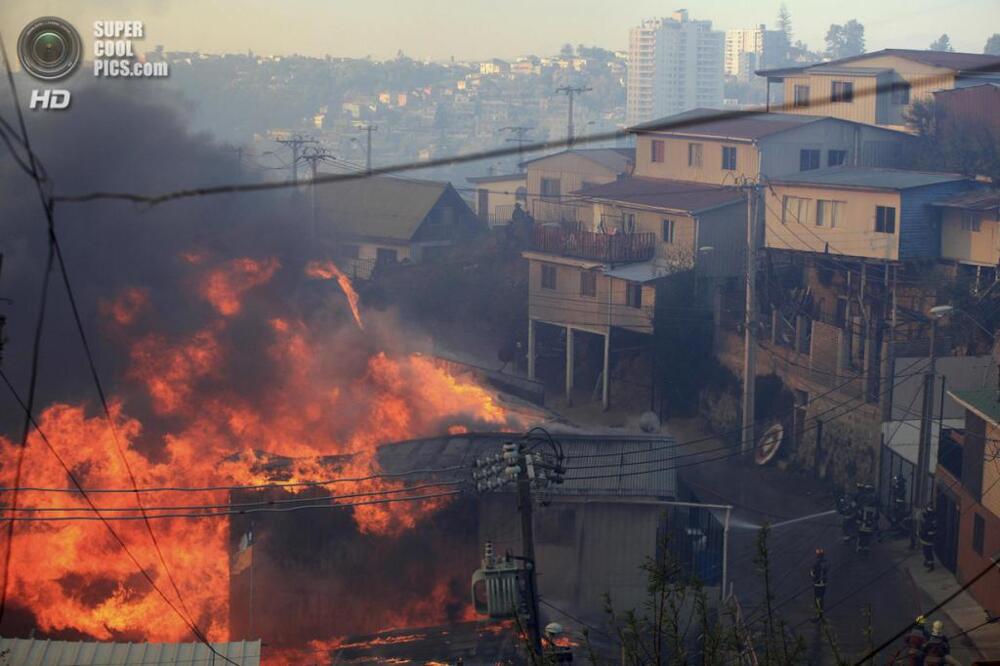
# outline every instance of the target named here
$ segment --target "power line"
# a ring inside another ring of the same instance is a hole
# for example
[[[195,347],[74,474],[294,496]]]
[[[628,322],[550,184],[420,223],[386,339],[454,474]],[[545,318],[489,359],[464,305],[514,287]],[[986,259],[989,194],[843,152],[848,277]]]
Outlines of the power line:
[[[298,183],[293,180],[264,183],[239,183],[227,185],[189,188],[151,195],[126,192],[104,192],[98,191],[75,195],[63,195],[54,197],[54,201],[80,203],[102,200],[117,200],[143,203],[153,206],[180,199],[213,195],[295,187]],[[509,156],[518,153],[522,148],[503,147],[460,155],[454,155],[422,161],[404,163],[373,169],[367,174],[327,174],[314,179],[311,183],[320,184],[437,167]],[[717,112],[710,115],[682,118],[665,119],[640,126],[642,132],[670,131],[733,119],[799,109],[790,102],[786,102],[775,109],[761,108]],[[627,138],[633,132],[629,128],[607,132],[595,133],[584,137],[531,143],[523,147],[525,153],[567,148],[576,143],[594,143]],[[889,91],[892,85],[883,83],[855,93],[855,99]],[[925,79],[930,82],[933,76],[912,78],[911,83],[916,85]],[[986,65],[979,68],[971,68],[967,71],[987,70],[992,66]],[[824,103],[821,98],[814,103]]]
[[[50,248],[58,261],[62,279],[76,324],[78,333],[87,356],[88,362],[116,447],[131,480],[133,487],[137,488],[135,476],[118,440],[117,431],[96,368],[70,282],[69,276],[55,230],[53,197],[45,195],[38,169],[32,168],[32,179],[35,183],[46,217]],[[0,45],[6,74],[21,132],[22,141],[29,156],[29,166],[39,161],[31,147],[30,140],[19,101],[15,82],[3,39],[0,34]],[[149,536],[166,575],[179,601],[187,616],[181,615],[198,638],[214,652],[207,638],[191,618],[182,595],[166,562],[156,537],[148,520],[144,520]],[[28,419],[33,421],[32,411],[26,403],[24,407]],[[141,507],[141,498],[136,491],[136,501]],[[9,549],[5,557],[5,562],[9,564],[10,554]],[[8,577],[5,573],[4,588],[6,589]],[[12,537],[8,546],[12,548]],[[12,527],[9,534],[13,535]]]
[[[998,561],[995,555],[986,567],[972,578],[943,600],[930,609],[920,614],[922,617],[928,617],[945,606],[983,577],[993,569],[998,566]],[[915,622],[911,622],[891,637],[856,661],[854,666],[861,666],[895,641],[902,636],[915,625]]]

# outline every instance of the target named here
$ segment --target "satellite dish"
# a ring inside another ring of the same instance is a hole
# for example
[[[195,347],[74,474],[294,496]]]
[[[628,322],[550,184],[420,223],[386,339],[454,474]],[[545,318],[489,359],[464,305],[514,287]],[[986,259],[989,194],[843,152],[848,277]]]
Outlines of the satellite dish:
[[[774,423],[764,434],[759,441],[755,451],[755,462],[759,465],[765,465],[775,456],[779,448],[783,438],[783,426],[779,423]]]

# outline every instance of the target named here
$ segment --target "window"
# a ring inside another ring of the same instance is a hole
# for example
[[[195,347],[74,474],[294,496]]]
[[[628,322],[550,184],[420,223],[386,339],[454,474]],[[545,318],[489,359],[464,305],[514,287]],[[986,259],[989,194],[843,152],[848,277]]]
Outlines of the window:
[[[820,155],[821,151],[818,149],[802,149],[800,152],[800,171],[814,170],[820,168]]]
[[[625,212],[622,218],[623,224],[622,231],[629,233],[633,233],[635,230],[635,213]]]
[[[626,305],[636,308],[642,308],[642,287],[641,283],[629,282],[626,285]]]
[[[736,170],[737,158],[737,148],[729,146],[722,146],[722,169],[727,170]]]
[[[782,224],[795,223],[801,224],[805,222],[807,216],[809,200],[804,198],[788,196],[783,197]]]
[[[397,250],[388,248],[376,248],[376,262],[379,264],[387,264],[396,263],[398,259]]]
[[[793,106],[798,108],[809,107],[810,103],[809,97],[810,95],[810,87],[807,85],[795,85],[793,91]]]
[[[663,140],[651,140],[651,161],[655,163],[661,163],[665,161],[665,145]]]
[[[664,219],[662,222],[662,241],[666,243],[674,243],[675,221],[671,219]]]
[[[559,198],[561,186],[560,179],[556,178],[546,178],[542,177],[540,185],[540,193],[543,198]]]
[[[593,298],[596,297],[597,289],[597,273],[590,271],[584,271],[580,273],[580,295]]]
[[[895,233],[896,210],[894,207],[876,206],[876,213],[875,232],[892,234]]]
[[[894,82],[891,86],[891,100],[893,104],[900,105],[908,105],[910,101],[910,84],[906,82]]]
[[[981,232],[981,219],[976,214],[969,211],[963,211],[961,217],[961,228],[963,231],[976,232]]]
[[[842,102],[849,103],[853,101],[853,83],[851,82],[833,81],[831,89],[831,102]]]
[[[556,290],[556,277],[557,275],[555,266],[543,264],[541,267],[541,287],[545,289]]]
[[[982,556],[984,553],[984,545],[985,523],[984,518],[979,514],[974,512],[973,517],[972,544],[972,548],[978,555]]]
[[[816,226],[827,226],[831,228],[835,228],[841,224],[845,202],[829,200],[817,200],[816,222]]]
[[[827,166],[831,167],[844,165],[847,160],[847,150],[828,150],[828,162]]]
[[[703,151],[703,145],[700,143],[688,143],[688,166],[700,168],[703,163],[702,159]]]

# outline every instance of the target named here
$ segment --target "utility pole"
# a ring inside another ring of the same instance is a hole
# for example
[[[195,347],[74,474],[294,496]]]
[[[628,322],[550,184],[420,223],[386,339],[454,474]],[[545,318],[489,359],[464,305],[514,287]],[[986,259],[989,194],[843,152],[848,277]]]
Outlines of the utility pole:
[[[334,156],[323,148],[313,147],[310,146],[303,149],[300,159],[310,164],[312,180],[310,186],[311,208],[311,216],[310,237],[315,238],[316,220],[316,179],[318,175],[318,163],[322,161],[333,161]]]
[[[361,130],[367,132],[366,155],[366,173],[371,175],[372,169],[372,133],[377,130],[377,125],[369,123],[360,127]]]
[[[936,369],[936,338],[938,319],[932,312],[930,336],[929,364],[923,378],[923,398],[919,431],[919,440],[916,487],[914,489],[915,509],[921,510],[932,501],[925,493],[926,479],[929,469],[929,463],[931,444],[931,429],[933,416]]]
[[[539,613],[533,528],[533,507],[532,488],[562,483],[565,470],[561,445],[550,437],[533,437],[530,433],[519,441],[510,441],[503,444],[502,453],[484,457],[475,461],[476,470],[473,474],[478,492],[496,490],[512,483],[516,485],[518,510],[521,517],[522,554],[519,558],[523,563],[520,601],[526,620],[529,647],[537,659],[544,659],[541,622]],[[544,456],[537,448],[544,445],[552,447],[554,456]]]
[[[574,86],[563,86],[554,91],[558,94],[566,94],[568,98],[567,147],[572,147],[574,140],[574,98],[576,94],[581,94],[592,90],[592,87]]]
[[[757,331],[756,302],[756,287],[758,220],[761,208],[760,199],[762,189],[760,183],[746,183],[745,187],[747,206],[747,230],[744,335],[744,352],[743,375],[741,454],[748,454],[754,449],[755,441],[754,423]]]
[[[298,165],[302,148],[305,144],[314,144],[318,142],[315,139],[304,137],[300,135],[294,135],[286,139],[279,139],[275,142],[288,147],[292,150],[292,163],[293,183],[298,183]]]
[[[516,143],[518,147],[518,171],[521,171],[521,164],[524,160],[523,151],[524,144],[528,142],[526,134],[535,128],[524,126],[508,126],[500,129],[501,132],[508,131],[514,134],[514,137],[506,139],[507,142]]]

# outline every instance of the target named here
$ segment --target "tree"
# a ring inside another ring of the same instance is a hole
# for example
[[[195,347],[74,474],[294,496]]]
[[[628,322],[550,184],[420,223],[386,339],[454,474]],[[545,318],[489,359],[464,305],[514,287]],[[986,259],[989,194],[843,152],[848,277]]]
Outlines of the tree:
[[[920,170],[957,172],[970,176],[987,176],[1000,183],[1000,128],[977,114],[966,114],[954,109],[949,114],[938,102],[918,100],[911,107],[906,116],[907,123],[914,131],[917,138],[907,157],[907,162],[912,168]]]
[[[865,45],[864,26],[854,18],[842,25],[832,23],[825,37],[826,45],[826,55],[833,60],[859,55],[865,52]]]
[[[991,55],[1000,56],[1000,33],[995,33],[988,38],[983,50],[984,54]]]
[[[942,34],[939,38],[930,44],[929,50],[936,51],[953,52],[954,50],[951,44],[949,36],[946,34]]]
[[[777,30],[778,34],[775,43],[775,52],[773,59],[777,65],[782,66],[791,63],[792,25],[790,14],[786,4],[782,3],[780,6],[777,18]]]
[[[560,51],[560,55],[567,57],[572,57],[574,54],[574,48],[571,43],[567,43],[562,46]]]

